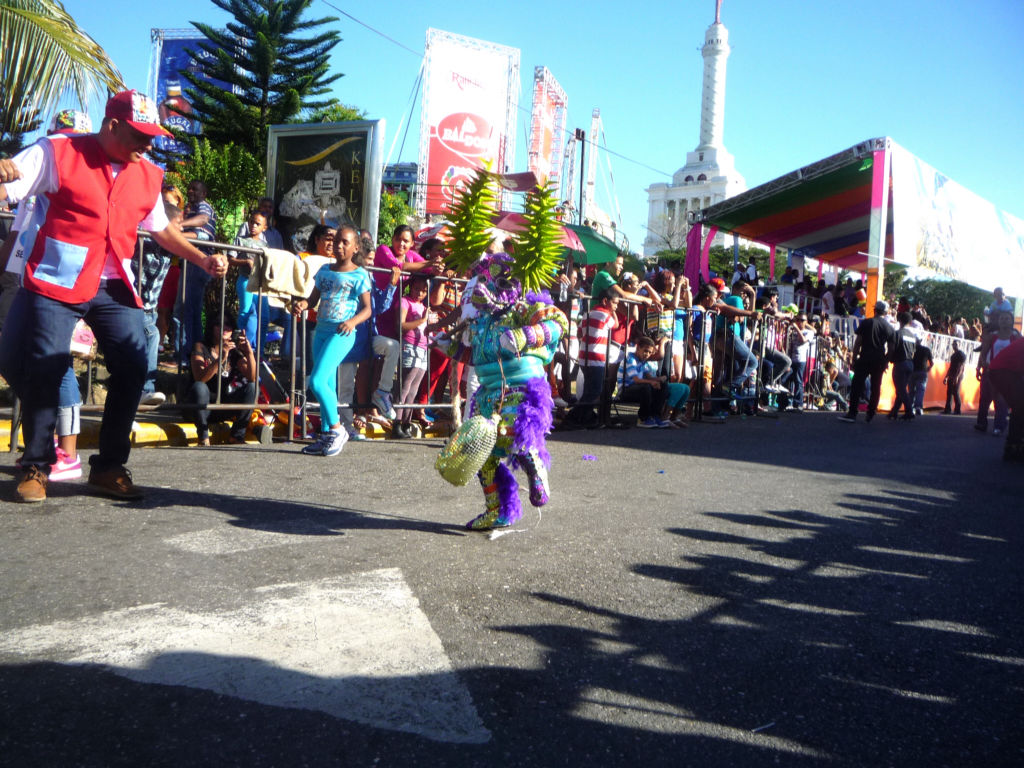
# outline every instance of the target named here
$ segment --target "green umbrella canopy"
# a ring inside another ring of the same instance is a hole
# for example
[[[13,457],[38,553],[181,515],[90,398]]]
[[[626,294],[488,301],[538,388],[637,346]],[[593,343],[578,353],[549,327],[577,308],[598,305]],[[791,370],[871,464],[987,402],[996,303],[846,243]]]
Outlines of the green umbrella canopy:
[[[615,260],[619,254],[619,250],[613,241],[598,233],[593,229],[587,226],[567,225],[568,229],[576,233],[585,248],[585,253],[581,254],[577,251],[573,254],[574,263],[582,265],[601,264]]]

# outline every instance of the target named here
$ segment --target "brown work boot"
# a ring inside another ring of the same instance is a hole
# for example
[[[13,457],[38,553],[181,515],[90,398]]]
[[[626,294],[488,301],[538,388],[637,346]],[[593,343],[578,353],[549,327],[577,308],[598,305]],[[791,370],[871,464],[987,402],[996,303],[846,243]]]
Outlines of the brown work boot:
[[[34,465],[30,465],[22,470],[20,479],[16,488],[16,497],[18,501],[25,503],[43,502],[46,498],[46,488],[48,481],[47,475],[38,467]]]
[[[100,471],[95,468],[91,468],[88,480],[88,486],[99,494],[115,498],[132,500],[142,498],[144,494],[138,487],[133,484],[130,471],[123,467],[112,467],[112,468]]]

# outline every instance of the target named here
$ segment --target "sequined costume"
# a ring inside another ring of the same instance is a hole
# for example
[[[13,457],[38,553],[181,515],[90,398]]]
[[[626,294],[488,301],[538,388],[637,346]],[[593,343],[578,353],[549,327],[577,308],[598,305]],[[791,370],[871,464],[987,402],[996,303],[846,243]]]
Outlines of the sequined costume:
[[[485,498],[486,510],[467,524],[469,529],[484,530],[513,525],[522,515],[514,469],[522,469],[528,478],[530,502],[537,508],[547,503],[550,493],[547,474],[551,461],[545,443],[552,421],[552,399],[544,368],[551,360],[561,338],[569,330],[565,314],[552,305],[548,293],[529,293],[523,296],[518,282],[509,276],[510,256],[497,254],[483,260],[476,271],[478,275],[468,300],[477,314],[470,323],[472,360],[480,384],[471,404],[471,415],[493,416],[500,411],[497,442],[478,474]]]

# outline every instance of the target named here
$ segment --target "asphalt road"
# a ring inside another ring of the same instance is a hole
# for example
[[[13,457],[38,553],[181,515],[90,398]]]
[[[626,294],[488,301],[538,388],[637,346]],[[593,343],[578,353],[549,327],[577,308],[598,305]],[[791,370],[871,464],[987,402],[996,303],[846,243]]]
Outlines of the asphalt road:
[[[530,507],[515,530],[494,539],[461,527],[482,508],[480,489],[448,487],[432,469],[439,441],[352,443],[335,459],[300,456],[294,446],[138,449],[130,465],[148,497],[134,504],[98,499],[77,484],[51,484],[49,501],[33,507],[0,502],[0,766],[652,766],[1007,766],[1024,764],[1024,626],[1020,606],[1024,569],[1024,467],[1002,463],[1000,440],[972,431],[969,418],[928,416],[911,423],[839,424],[832,414],[808,413],[667,431],[638,430],[559,433],[551,439],[553,499],[540,515]]]

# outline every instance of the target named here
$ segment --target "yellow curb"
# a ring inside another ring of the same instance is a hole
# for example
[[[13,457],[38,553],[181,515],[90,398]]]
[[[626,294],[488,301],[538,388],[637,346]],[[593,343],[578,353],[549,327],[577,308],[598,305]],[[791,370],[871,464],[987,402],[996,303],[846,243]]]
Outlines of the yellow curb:
[[[138,429],[132,430],[132,446],[139,447],[184,446],[196,444],[198,439],[197,431],[194,423],[154,422],[138,422]],[[82,422],[82,429],[78,441],[78,447],[82,449],[94,449],[98,448],[100,422],[90,420]],[[389,431],[378,424],[370,422],[361,432],[369,440],[380,440],[393,439]],[[432,426],[424,432],[422,438],[446,439],[450,433],[447,423],[440,426]],[[0,420],[0,451],[9,448],[11,420]],[[284,419],[273,423],[274,438],[284,440],[287,436],[288,424]],[[213,444],[221,444],[218,433],[214,432],[211,436]],[[257,444],[259,440],[251,434],[247,434],[247,442]],[[22,450],[24,443],[22,434],[19,430],[18,450]]]

